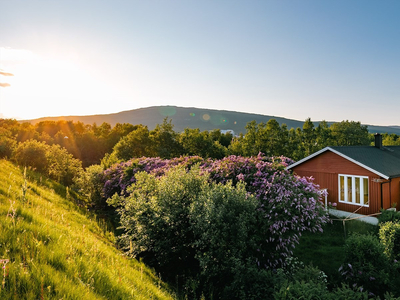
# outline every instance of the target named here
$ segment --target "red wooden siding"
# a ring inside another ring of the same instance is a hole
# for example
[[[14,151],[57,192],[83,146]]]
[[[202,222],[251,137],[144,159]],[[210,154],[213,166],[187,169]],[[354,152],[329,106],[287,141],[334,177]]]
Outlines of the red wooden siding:
[[[391,200],[391,206],[396,206],[397,210],[399,210],[400,208],[400,178],[393,178],[390,183],[391,195],[390,194]]]
[[[321,189],[326,188],[328,191],[328,202],[337,203],[337,209],[354,213],[357,209],[357,213],[366,215],[379,212],[382,206],[386,209],[391,207],[393,203],[399,204],[400,179],[396,178],[386,183],[375,182],[374,179],[380,179],[379,176],[336,154],[330,151],[327,151],[297,166],[292,169],[295,173],[301,176],[312,176],[315,183],[319,185]],[[369,206],[360,208],[358,205],[342,203],[338,201],[338,193],[339,189],[338,174],[368,176],[369,180]],[[381,191],[383,196],[383,200],[381,203]]]

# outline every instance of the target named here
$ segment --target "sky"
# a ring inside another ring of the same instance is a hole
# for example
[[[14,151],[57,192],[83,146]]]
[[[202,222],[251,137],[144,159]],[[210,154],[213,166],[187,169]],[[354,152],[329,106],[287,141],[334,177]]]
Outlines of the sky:
[[[313,121],[335,121],[350,120],[372,125],[400,125],[400,1],[394,0],[337,0],[333,1],[313,0],[197,0],[128,1],[106,0],[0,0],[0,117],[22,119],[57,116],[106,114],[152,106],[167,105],[237,111],[282,117],[303,121],[309,117]]]

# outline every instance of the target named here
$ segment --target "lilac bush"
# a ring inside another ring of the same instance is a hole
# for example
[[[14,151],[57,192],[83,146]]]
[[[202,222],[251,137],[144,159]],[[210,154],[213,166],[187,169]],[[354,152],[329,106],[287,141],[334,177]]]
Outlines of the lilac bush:
[[[103,195],[105,199],[111,198],[115,194],[127,196],[127,189],[132,183],[136,182],[135,174],[142,171],[159,176],[161,176],[173,166],[182,165],[189,168],[197,163],[204,163],[205,160],[198,156],[193,156],[189,157],[181,157],[170,159],[162,159],[158,157],[153,158],[146,157],[138,158],[134,158],[126,162],[116,164],[104,171],[103,181],[104,185],[103,190]]]
[[[211,181],[224,184],[231,181],[235,185],[239,182],[245,182],[247,192],[253,195],[258,199],[257,220],[258,228],[255,252],[251,254],[258,266],[266,268],[277,268],[285,264],[286,258],[292,255],[292,251],[298,242],[301,235],[304,231],[322,231],[322,227],[329,219],[320,200],[321,195],[318,185],[314,184],[312,178],[300,177],[295,175],[285,168],[294,161],[284,157],[266,157],[260,154],[254,157],[231,156],[218,160],[205,160],[200,157],[182,157],[166,160],[158,158],[136,158],[124,163],[115,165],[104,172],[104,186],[103,193],[106,198],[110,198],[116,193],[123,196],[128,196],[127,187],[135,182],[135,174],[141,170],[160,177],[173,166],[182,165],[189,169],[195,164],[199,164],[202,171],[208,173]]]
[[[231,156],[214,162],[206,168],[213,181],[224,183],[230,180],[234,183],[241,181],[245,182],[247,190],[259,199],[258,216],[259,231],[264,234],[259,235],[258,245],[257,264],[269,268],[276,268],[285,264],[286,257],[290,256],[303,231],[322,231],[322,225],[328,221],[329,217],[324,211],[320,197],[324,196],[319,191],[319,186],[313,183],[312,178],[300,177],[285,169],[292,161],[284,157],[268,158],[259,155],[255,157],[246,158],[238,156]]]

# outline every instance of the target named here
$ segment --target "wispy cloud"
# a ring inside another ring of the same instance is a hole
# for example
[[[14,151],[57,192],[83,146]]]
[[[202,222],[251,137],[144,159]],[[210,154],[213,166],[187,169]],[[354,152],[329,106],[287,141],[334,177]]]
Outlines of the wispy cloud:
[[[11,73],[8,73],[3,71],[3,70],[0,69],[0,75],[7,76],[15,76]],[[0,87],[8,87],[11,85],[8,83],[1,83],[0,81]]]
[[[15,76],[11,73],[7,73],[0,70],[0,75],[7,76]]]

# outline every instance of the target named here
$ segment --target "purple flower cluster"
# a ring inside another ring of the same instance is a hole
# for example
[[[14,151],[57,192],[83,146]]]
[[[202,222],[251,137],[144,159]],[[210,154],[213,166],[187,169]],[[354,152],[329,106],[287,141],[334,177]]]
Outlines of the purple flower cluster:
[[[142,171],[158,176],[162,176],[167,170],[174,166],[182,165],[188,168],[198,163],[203,164],[207,161],[198,156],[184,157],[182,156],[178,158],[167,159],[143,157],[141,158],[135,158],[128,161],[113,165],[113,166],[105,170],[103,176],[103,196],[106,200],[111,197],[116,193],[127,197],[127,188],[136,181],[135,174]]]
[[[177,165],[183,165],[188,168],[198,163],[204,172],[208,172],[212,181],[219,183],[224,183],[231,181],[235,184],[241,181],[245,182],[247,191],[259,198],[258,217],[259,230],[263,233],[258,241],[257,250],[255,254],[258,265],[262,265],[268,268],[275,268],[285,264],[286,258],[290,256],[303,231],[322,231],[322,225],[328,221],[328,217],[320,200],[322,195],[318,185],[314,184],[312,178],[299,177],[286,170],[286,166],[294,162],[284,157],[267,157],[260,155],[254,157],[231,156],[218,160],[204,160],[199,157],[183,157],[167,160],[163,160],[159,158],[140,158],[116,165],[106,170],[104,174],[106,179],[103,192],[107,198],[112,196],[116,192],[122,195],[126,195],[126,188],[135,181],[135,174],[140,171],[144,171],[161,176],[170,168]]]
[[[234,184],[239,181],[246,181],[246,189],[259,199],[259,230],[265,233],[264,239],[259,241],[258,248],[265,250],[260,252],[257,263],[269,268],[275,268],[284,264],[286,258],[290,256],[303,231],[322,231],[322,225],[330,220],[324,210],[318,185],[314,184],[312,178],[298,177],[285,168],[292,161],[282,158],[267,158],[260,155],[256,157],[247,158],[236,156],[231,156],[214,162],[205,169],[209,172],[212,180],[223,183],[232,180]],[[267,249],[269,255],[264,255]]]

